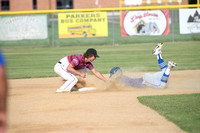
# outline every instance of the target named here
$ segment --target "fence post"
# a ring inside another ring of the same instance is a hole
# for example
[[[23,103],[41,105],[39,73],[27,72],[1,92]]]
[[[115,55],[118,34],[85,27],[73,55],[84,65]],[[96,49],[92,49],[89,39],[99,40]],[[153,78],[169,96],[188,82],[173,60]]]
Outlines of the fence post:
[[[55,30],[54,26],[55,28],[54,23],[54,13],[52,13],[52,47],[55,47],[55,42],[54,44],[55,40],[55,33],[54,30]]]
[[[172,10],[171,14],[172,14],[171,20],[172,28],[172,41],[174,44],[174,22],[175,24],[174,17],[174,9],[170,9]]]
[[[113,39],[113,46],[115,46],[115,34],[114,25],[115,27],[114,22],[114,11],[112,11],[112,27]]]

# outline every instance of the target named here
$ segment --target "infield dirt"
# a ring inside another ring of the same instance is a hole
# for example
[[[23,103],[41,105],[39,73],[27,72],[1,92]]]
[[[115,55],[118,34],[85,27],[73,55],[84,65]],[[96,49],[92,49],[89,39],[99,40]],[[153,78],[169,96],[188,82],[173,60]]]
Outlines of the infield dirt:
[[[169,79],[168,89],[147,89],[125,88],[114,87],[105,89],[105,84],[91,75],[88,76],[88,81],[95,83],[98,90],[82,92],[60,93],[55,93],[56,89],[62,85],[63,81],[58,77],[49,78],[21,79],[9,80],[8,107],[8,133],[131,133],[135,132],[140,133],[180,133],[185,132],[178,127],[161,116],[155,111],[139,103],[137,99],[138,96],[156,95],[182,94],[200,93],[200,70],[195,70],[191,71],[188,70],[184,71],[173,71]],[[128,76],[140,77],[144,72],[139,73],[127,73]],[[106,75],[107,79],[108,75]]]

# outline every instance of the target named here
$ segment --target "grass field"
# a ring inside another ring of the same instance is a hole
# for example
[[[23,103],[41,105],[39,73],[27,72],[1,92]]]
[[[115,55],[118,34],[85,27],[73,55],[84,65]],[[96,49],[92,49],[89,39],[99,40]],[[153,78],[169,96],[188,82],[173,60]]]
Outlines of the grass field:
[[[150,43],[122,45],[116,46],[109,45],[87,46],[72,46],[49,48],[30,48],[24,47],[26,48],[20,47],[21,48],[11,47],[7,48],[3,47],[3,51],[6,57],[7,61],[7,66],[8,78],[12,79],[19,78],[47,77],[57,76],[54,72],[54,67],[55,63],[65,56],[73,54],[84,54],[85,50],[91,47],[96,48],[100,57],[93,62],[94,67],[99,71],[103,73],[109,73],[110,69],[115,66],[119,66],[124,70],[135,72],[136,71],[158,71],[160,70],[157,63],[156,57],[152,55],[152,51],[158,42]],[[187,42],[165,43],[162,50],[162,55],[166,62],[171,59],[177,62],[178,66],[174,70],[200,69],[200,52],[199,41],[190,41],[192,42]]]
[[[200,131],[200,94],[186,94],[182,95],[174,95],[154,96],[150,96],[138,97],[139,102],[155,110],[161,115],[162,115],[169,120],[176,124],[182,129],[190,133],[199,133]]]

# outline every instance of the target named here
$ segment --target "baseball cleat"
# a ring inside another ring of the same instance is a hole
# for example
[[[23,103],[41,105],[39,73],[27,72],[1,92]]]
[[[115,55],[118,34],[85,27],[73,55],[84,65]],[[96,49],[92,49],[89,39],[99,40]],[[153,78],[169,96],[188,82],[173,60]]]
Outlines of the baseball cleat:
[[[69,90],[59,89],[57,89],[56,92],[71,92]]]
[[[161,49],[164,43],[161,42],[160,41],[152,52],[153,55],[156,55],[161,54]]]
[[[172,68],[177,66],[178,65],[174,62],[170,60],[168,62],[168,66],[170,66]]]

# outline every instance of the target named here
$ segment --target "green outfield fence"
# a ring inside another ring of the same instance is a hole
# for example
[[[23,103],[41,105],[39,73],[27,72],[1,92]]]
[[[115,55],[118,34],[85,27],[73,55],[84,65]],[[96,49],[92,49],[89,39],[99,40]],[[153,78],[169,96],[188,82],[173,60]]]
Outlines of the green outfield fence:
[[[18,46],[33,47],[55,47],[59,46],[82,45],[111,45],[116,46],[122,44],[146,43],[149,42],[166,42],[189,41],[200,41],[200,33],[190,34],[179,34],[179,9],[184,8],[200,8],[199,0],[197,4],[188,5],[184,5],[152,6],[129,7],[111,8],[107,8],[85,9],[74,9],[52,10],[30,11],[7,12],[0,12],[0,16],[19,15],[45,14],[49,15],[48,16],[48,35],[47,39],[22,40],[12,41],[0,41],[0,46],[4,47],[15,46],[20,47]],[[70,38],[60,39],[58,36],[58,13],[72,13],[75,12],[107,12],[108,24],[108,37],[98,37]],[[121,36],[120,11],[144,10],[162,10],[164,9],[169,10],[169,12],[170,34],[166,35],[156,36],[127,36],[125,37]]]

